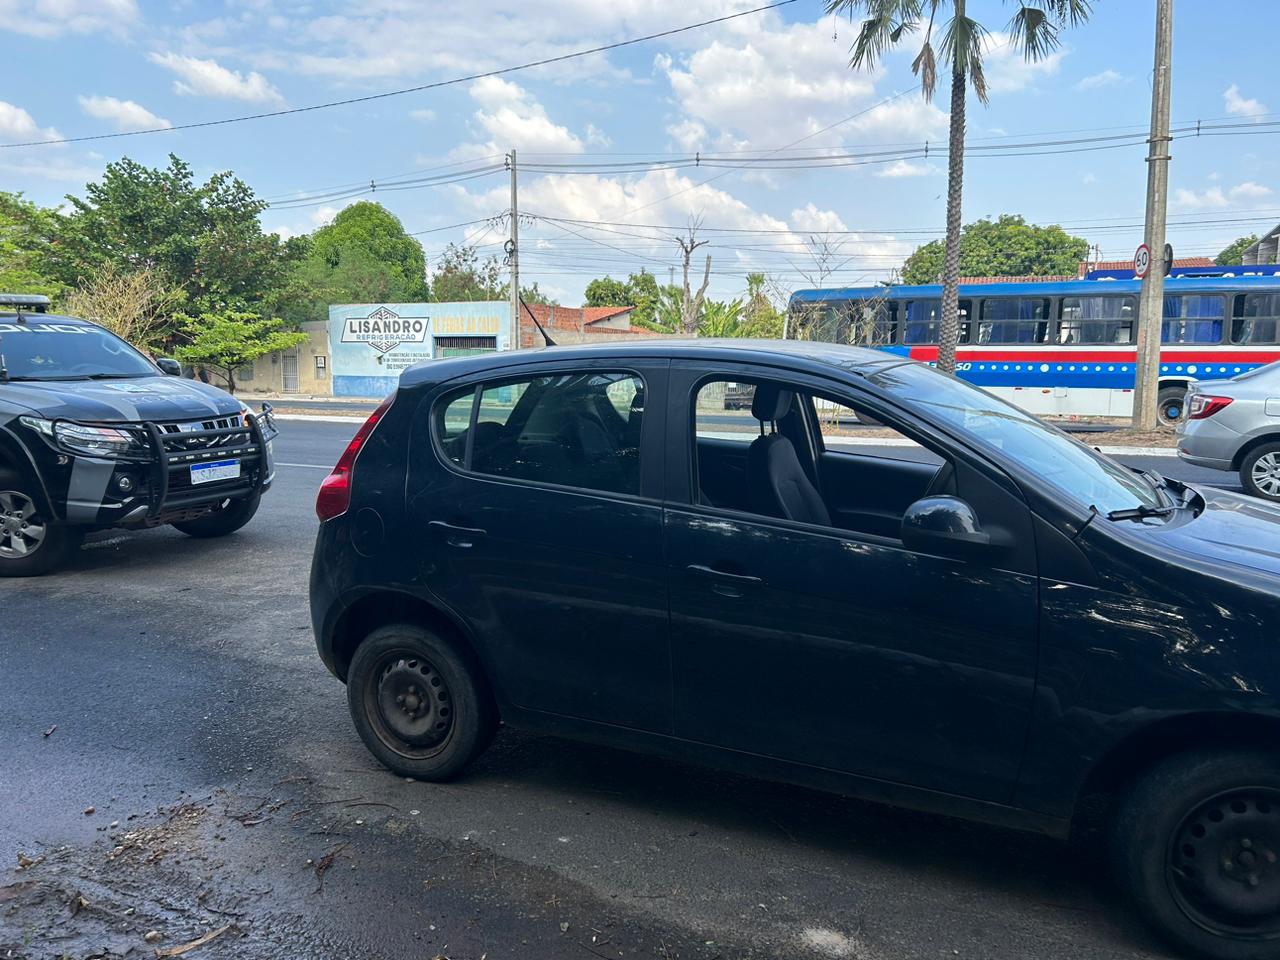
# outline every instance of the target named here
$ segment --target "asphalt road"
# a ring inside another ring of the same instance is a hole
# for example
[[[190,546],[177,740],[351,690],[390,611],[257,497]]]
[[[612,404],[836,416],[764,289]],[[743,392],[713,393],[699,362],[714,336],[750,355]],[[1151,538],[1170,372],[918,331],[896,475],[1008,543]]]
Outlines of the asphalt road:
[[[1160,950],[1122,908],[1091,857],[1058,843],[624,753],[507,731],[464,779],[450,786],[409,783],[380,769],[361,746],[347,716],[343,689],[315,657],[305,602],[315,489],[356,425],[289,421],[277,443],[279,478],[253,523],[220,542],[191,540],[172,530],[96,534],[65,573],[2,585],[0,708],[0,957],[122,956],[154,929],[169,946],[230,926],[197,957],[489,957],[695,957],[1014,958],[1160,956]],[[1229,476],[1184,468],[1175,459],[1137,459],[1176,478],[1229,482]],[[20,853],[39,862],[12,870]]]

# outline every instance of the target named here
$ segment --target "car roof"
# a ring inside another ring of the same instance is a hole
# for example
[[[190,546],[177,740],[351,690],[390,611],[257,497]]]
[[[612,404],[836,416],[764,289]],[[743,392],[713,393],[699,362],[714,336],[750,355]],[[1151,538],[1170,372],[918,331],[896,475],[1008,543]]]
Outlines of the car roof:
[[[59,324],[69,324],[95,327],[99,324],[79,318],[56,314],[24,310],[21,313],[22,320],[28,323],[34,323],[55,322]],[[11,322],[16,320],[19,314],[16,310],[5,309],[0,311],[0,322]]]
[[[424,361],[403,371],[400,382],[401,389],[433,384],[472,373],[496,372],[537,361],[587,361],[676,359],[756,363],[829,374],[834,368],[844,373],[865,376],[874,371],[908,362],[902,357],[878,350],[838,344],[789,340],[638,337],[633,340],[493,352],[474,356]]]

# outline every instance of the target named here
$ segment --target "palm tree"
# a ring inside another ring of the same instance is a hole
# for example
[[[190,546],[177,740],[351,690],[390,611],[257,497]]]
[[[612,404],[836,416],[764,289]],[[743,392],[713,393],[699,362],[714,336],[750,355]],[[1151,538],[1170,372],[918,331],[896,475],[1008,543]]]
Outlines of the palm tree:
[[[982,63],[983,41],[989,31],[966,15],[966,0],[823,0],[828,14],[847,13],[851,21],[857,12],[866,16],[851,48],[851,67],[871,69],[892,48],[900,44],[906,35],[924,28],[924,40],[912,65],[926,100],[931,100],[936,86],[938,53],[951,72],[947,209],[940,338],[937,368],[954,373],[958,332],[958,297],[965,124],[966,88],[969,83],[984,106],[988,99]],[[1090,0],[1041,0],[1019,3],[1008,27],[1012,43],[1018,44],[1029,62],[1042,60],[1058,46],[1060,28],[1082,24],[1090,14]],[[936,54],[931,38],[935,27],[942,31],[939,49]]]

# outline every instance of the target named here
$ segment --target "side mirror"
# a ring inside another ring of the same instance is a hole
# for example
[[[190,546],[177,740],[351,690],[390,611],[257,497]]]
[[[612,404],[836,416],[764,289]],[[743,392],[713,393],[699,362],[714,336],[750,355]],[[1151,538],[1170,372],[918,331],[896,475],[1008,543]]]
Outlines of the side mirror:
[[[907,508],[902,520],[901,539],[908,549],[953,554],[987,546],[991,543],[990,535],[983,531],[975,513],[969,504],[954,496],[939,495],[926,497],[916,501]]]
[[[160,370],[167,375],[180,377],[182,375],[181,364],[177,360],[170,358],[160,358],[155,361]]]

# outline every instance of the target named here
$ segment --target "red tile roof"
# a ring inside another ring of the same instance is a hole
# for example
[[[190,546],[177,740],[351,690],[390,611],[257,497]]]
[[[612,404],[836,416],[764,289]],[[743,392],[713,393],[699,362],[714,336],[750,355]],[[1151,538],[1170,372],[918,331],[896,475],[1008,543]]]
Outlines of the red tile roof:
[[[1077,276],[1082,277],[1092,270],[1133,270],[1134,265],[1132,260],[1111,260],[1107,261],[1082,261]],[[1181,268],[1200,268],[1211,267],[1215,265],[1213,259],[1208,257],[1193,257],[1175,258],[1171,266]]]

